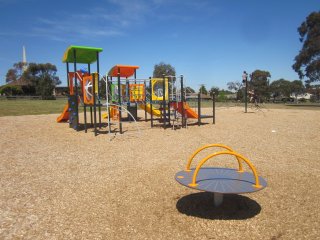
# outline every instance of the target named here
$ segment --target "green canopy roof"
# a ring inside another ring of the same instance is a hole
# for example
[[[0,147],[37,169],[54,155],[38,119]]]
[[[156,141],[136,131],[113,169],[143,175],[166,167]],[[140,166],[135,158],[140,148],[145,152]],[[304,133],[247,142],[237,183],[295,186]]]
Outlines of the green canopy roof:
[[[96,61],[97,61],[97,52],[102,52],[103,50],[102,48],[98,48],[82,46],[69,46],[65,52],[62,60],[64,62],[68,62],[72,63],[75,62],[73,50],[76,50],[76,62],[79,63],[85,63],[90,64]]]

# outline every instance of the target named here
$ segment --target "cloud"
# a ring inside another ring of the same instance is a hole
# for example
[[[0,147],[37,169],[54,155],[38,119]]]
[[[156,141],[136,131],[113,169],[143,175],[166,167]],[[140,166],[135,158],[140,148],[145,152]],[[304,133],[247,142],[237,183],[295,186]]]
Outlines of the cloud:
[[[121,36],[125,35],[128,30],[129,29],[137,25],[141,25],[146,22],[146,18],[152,11],[152,4],[144,0],[107,0],[99,4],[102,6],[97,5],[80,14],[78,13],[56,12],[48,17],[41,17],[37,19],[31,30],[33,35],[45,37],[57,41],[69,41],[75,39],[90,39],[95,38],[98,40],[102,38]]]
[[[78,11],[73,11],[59,10],[43,16],[31,16],[34,20],[32,25],[22,29],[5,32],[0,33],[0,36],[15,36],[38,37],[46,38],[55,41],[61,41],[66,42],[84,40],[94,40],[98,41],[107,38],[122,36],[126,35],[129,30],[140,27],[150,23],[151,21],[159,23],[171,21],[174,22],[188,22],[193,20],[188,14],[180,14],[180,10],[187,9],[199,12],[207,7],[209,1],[203,0],[196,1],[188,0],[104,0],[97,3],[89,9]],[[0,0],[0,3],[10,1],[8,0]]]
[[[38,18],[31,30],[31,33],[36,36],[48,38],[55,41],[64,41],[70,42],[70,40],[83,40],[99,38],[104,37],[112,37],[116,36],[123,35],[123,32],[107,24],[106,21],[101,21],[97,15],[79,15],[77,14],[71,15],[70,14],[63,18],[55,18],[60,20],[54,20],[47,18]]]
[[[24,3],[31,4],[29,3],[37,0],[0,0],[0,5],[14,5],[23,3],[26,4]]]

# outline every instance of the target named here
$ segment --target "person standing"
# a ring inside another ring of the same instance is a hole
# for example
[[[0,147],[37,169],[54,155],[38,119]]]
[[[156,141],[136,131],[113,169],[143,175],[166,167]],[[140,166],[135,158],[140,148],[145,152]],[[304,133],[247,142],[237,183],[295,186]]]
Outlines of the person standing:
[[[246,71],[244,71],[242,75],[242,81],[245,85],[246,84],[248,76],[248,75]]]

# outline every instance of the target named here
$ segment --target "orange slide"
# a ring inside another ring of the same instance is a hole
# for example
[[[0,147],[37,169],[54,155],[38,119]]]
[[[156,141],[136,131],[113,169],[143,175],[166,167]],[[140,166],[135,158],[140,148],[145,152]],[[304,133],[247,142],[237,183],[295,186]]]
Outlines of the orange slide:
[[[187,103],[183,103],[185,113],[188,118],[193,118],[198,119],[198,114],[190,108],[190,107]],[[171,104],[171,108],[172,107],[176,110],[181,114],[182,114],[182,102],[177,102],[179,103],[172,102]]]
[[[67,103],[64,108],[63,112],[61,114],[57,119],[57,122],[61,122],[68,121],[69,119],[69,104]]]

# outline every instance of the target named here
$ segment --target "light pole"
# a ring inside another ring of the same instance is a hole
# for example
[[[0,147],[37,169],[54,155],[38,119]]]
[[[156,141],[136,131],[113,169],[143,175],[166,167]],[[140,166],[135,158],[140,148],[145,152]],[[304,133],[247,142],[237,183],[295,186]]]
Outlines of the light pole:
[[[247,81],[248,75],[246,71],[244,71],[242,75],[242,81],[245,86],[245,113],[247,113]]]

